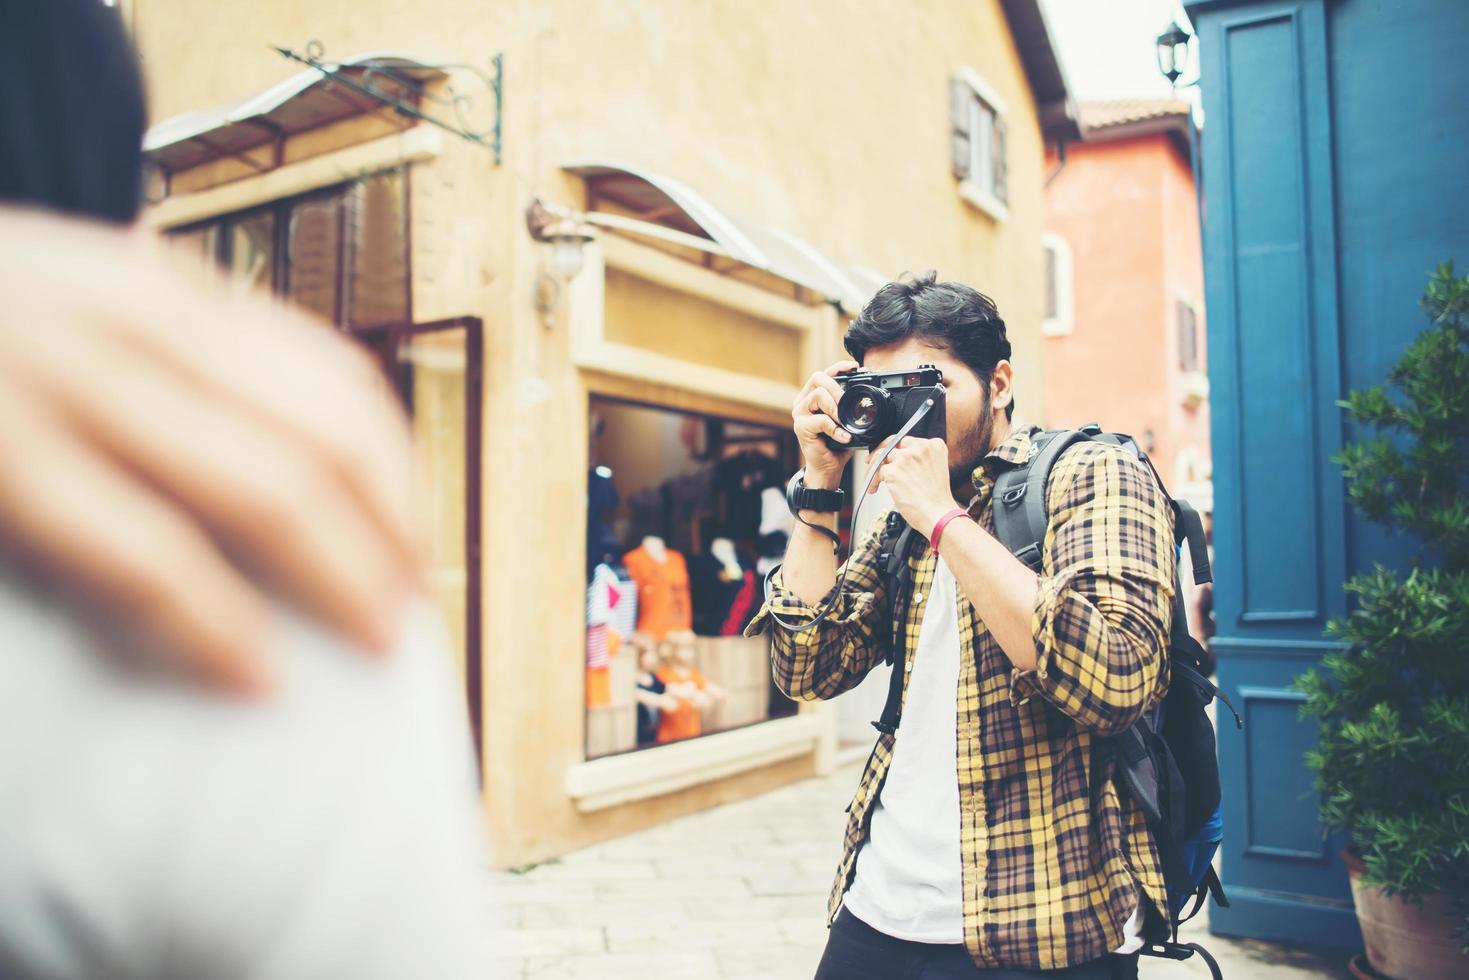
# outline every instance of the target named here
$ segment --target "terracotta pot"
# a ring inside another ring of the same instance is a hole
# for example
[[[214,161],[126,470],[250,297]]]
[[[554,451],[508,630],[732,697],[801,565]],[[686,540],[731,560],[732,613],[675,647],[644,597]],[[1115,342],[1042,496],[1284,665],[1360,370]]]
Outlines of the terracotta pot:
[[[1451,977],[1469,977],[1469,956],[1462,953],[1459,941],[1451,936],[1457,921],[1448,898],[1438,895],[1425,897],[1421,906],[1396,896],[1388,897],[1379,888],[1362,884],[1365,866],[1357,856],[1345,850],[1342,857],[1348,868],[1352,892],[1369,965],[1377,972],[1395,980],[1440,980]]]

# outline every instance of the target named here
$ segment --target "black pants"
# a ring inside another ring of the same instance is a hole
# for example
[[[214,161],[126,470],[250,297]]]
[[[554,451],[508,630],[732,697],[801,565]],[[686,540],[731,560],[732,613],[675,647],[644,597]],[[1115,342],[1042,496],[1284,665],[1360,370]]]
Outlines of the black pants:
[[[938,945],[912,942],[891,937],[874,929],[843,908],[829,933],[828,942],[814,980],[977,980],[1011,980],[1040,977],[1074,980],[1133,980],[1137,975],[1137,957],[1113,955],[1085,964],[1060,970],[984,969],[977,967],[963,945]]]

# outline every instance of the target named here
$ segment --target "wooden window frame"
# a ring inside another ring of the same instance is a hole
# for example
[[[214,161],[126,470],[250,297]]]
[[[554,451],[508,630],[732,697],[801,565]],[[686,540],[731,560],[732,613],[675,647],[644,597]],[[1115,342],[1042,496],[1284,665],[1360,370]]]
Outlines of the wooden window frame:
[[[1048,232],[1041,235],[1044,251],[1055,257],[1052,265],[1056,308],[1053,315],[1043,310],[1042,335],[1050,337],[1071,335],[1074,330],[1074,278],[1073,257],[1068,243],[1062,236]],[[1053,286],[1049,281],[1046,285],[1048,289]]]

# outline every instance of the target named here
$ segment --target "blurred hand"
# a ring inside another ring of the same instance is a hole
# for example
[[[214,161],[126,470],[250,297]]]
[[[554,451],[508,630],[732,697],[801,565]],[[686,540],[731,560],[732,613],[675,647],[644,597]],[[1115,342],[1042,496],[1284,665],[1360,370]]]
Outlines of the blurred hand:
[[[261,658],[272,595],[282,595],[368,650],[383,651],[394,641],[399,610],[420,577],[422,540],[413,515],[413,466],[408,427],[371,358],[333,330],[261,298],[237,296],[179,273],[129,235],[37,213],[0,208],[0,455],[0,561],[55,587],[68,601],[103,614],[209,681],[240,692],[265,689],[270,679]]]
[[[836,489],[851,454],[851,450],[839,451],[829,446],[821,436],[831,436],[840,443],[849,443],[851,436],[837,422],[837,405],[844,391],[834,376],[854,370],[859,366],[855,361],[844,360],[812,375],[794,402],[792,412],[794,428],[804,460],[805,471],[804,484],[812,489]]]

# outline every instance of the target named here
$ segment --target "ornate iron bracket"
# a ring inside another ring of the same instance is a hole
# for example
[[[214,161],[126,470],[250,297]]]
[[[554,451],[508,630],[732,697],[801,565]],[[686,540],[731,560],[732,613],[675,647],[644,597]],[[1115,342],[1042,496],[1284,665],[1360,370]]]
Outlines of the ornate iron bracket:
[[[324,60],[324,47],[313,39],[307,43],[304,54],[278,45],[271,48],[281,55],[316,70],[331,82],[375,100],[404,116],[436,126],[467,141],[481,145],[492,152],[497,166],[502,163],[503,53],[498,53],[490,59],[491,71],[465,63],[426,64],[422,67],[446,71],[453,69],[470,75],[479,81],[493,98],[494,120],[489,128],[477,129],[470,124],[469,114],[481,93],[460,91],[452,79],[446,85],[447,97],[427,95],[420,81],[406,74],[397,66],[370,60],[344,65]],[[376,75],[390,78],[399,85],[411,88],[422,102],[448,108],[454,115],[454,122],[438,118],[374,82]],[[362,69],[361,80],[343,74],[344,67]]]

